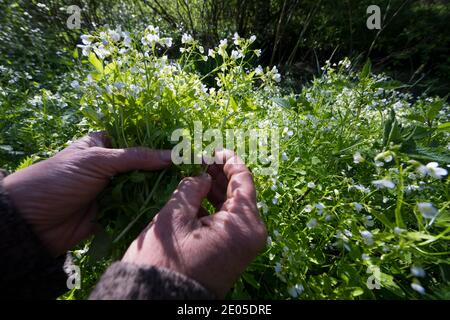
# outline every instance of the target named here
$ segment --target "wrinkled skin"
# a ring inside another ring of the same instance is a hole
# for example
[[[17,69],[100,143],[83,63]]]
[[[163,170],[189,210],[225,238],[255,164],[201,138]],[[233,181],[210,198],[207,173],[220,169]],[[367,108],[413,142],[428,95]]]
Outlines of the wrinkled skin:
[[[173,194],[171,198],[149,225],[131,245],[122,261],[143,265],[151,265],[168,268],[191,277],[216,294],[218,298],[223,298],[247,266],[264,246],[267,238],[266,229],[259,215],[256,204],[256,193],[251,174],[240,159],[229,151],[216,152],[216,158],[226,160],[225,164],[215,164],[209,167],[208,173],[198,177],[191,177],[183,180]],[[200,206],[205,197],[215,206],[216,213],[210,215]]]
[[[171,165],[170,151],[156,151],[143,148],[117,149],[110,149],[107,137],[102,133],[94,133],[77,141],[50,159],[40,162],[6,177],[4,181],[4,187],[9,194],[15,208],[30,225],[42,242],[53,255],[57,256],[63,254],[81,241],[94,233],[98,227],[95,221],[97,210],[96,198],[107,185],[111,177],[118,173],[134,170],[157,170]]]
[[[239,158],[229,151],[216,151],[216,164],[210,166],[207,174],[197,177],[188,177],[181,182],[171,198],[149,225],[131,245],[122,260],[136,265],[164,267],[188,276],[202,284],[218,297],[223,298],[247,266],[264,246],[267,236],[266,229],[259,215],[256,205],[256,195],[251,173]],[[115,174],[135,170],[158,170],[171,165],[171,150],[152,150],[144,148],[114,149],[109,148],[109,139],[102,133],[94,133],[77,141],[53,157],[16,172],[4,179],[4,187],[18,212],[31,226],[46,248],[55,256],[61,255],[94,233],[99,228],[95,221],[97,210],[96,198]],[[200,205],[205,197],[215,206],[216,213],[211,215]]]

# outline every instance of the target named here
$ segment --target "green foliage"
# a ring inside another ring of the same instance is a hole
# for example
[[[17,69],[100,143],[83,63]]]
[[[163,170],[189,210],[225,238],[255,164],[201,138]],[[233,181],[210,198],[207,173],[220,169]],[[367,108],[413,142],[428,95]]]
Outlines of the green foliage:
[[[189,35],[184,35],[180,58],[170,59],[165,52],[172,43],[153,26],[131,38],[111,38],[122,30],[102,30],[90,36],[88,45],[92,52],[85,52],[90,64],[86,79],[79,90],[83,92],[82,105],[85,121],[92,130],[108,130],[116,147],[142,145],[154,148],[171,148],[170,137],[176,128],[193,128],[194,121],[202,121],[205,128],[278,128],[282,136],[279,172],[270,177],[261,174],[260,165],[252,165],[258,192],[258,205],[270,232],[267,248],[248,269],[231,294],[230,298],[276,298],[333,299],[412,298],[433,297],[433,292],[446,278],[444,270],[448,269],[449,208],[448,179],[443,168],[448,162],[449,133],[438,129],[448,122],[449,108],[443,99],[422,97],[414,99],[412,95],[394,90],[393,81],[384,75],[372,75],[370,61],[359,73],[352,72],[349,59],[324,66],[324,75],[316,79],[299,93],[282,94],[276,86],[279,76],[275,69],[250,66],[248,58],[259,52],[250,47],[252,40],[236,38],[236,45],[224,40],[207,55],[203,47]],[[134,238],[164,203],[181,177],[194,173],[188,165],[157,173],[133,173],[116,177],[101,199],[103,211],[100,219],[109,235],[94,239],[89,253],[95,257],[101,251],[111,259],[119,257]],[[205,74],[200,73],[201,63],[212,63],[212,70]],[[377,282],[381,288],[372,290],[367,285],[369,280]],[[211,88],[204,83],[205,79],[215,79]],[[422,115],[412,120],[412,115]]]
[[[292,68],[280,88],[278,69],[257,67],[261,52],[255,49],[256,44],[264,47],[262,60],[285,61],[295,67],[296,58],[289,59],[299,35],[287,31],[307,28],[294,56],[306,54],[307,66],[314,65],[311,53],[317,52],[319,61],[325,60],[337,45],[347,47],[334,56],[367,50],[373,38],[355,27],[365,23],[365,15],[355,15],[356,10],[365,10],[366,0],[354,5],[351,24],[342,13],[348,2],[285,1],[288,7],[282,12],[283,1],[247,1],[243,8],[234,0],[221,7],[221,1],[195,1],[178,11],[172,0],[152,8],[156,1],[111,1],[79,1],[80,6],[91,9],[83,17],[85,32],[92,30],[90,37],[78,42],[79,31],[71,31],[63,26],[68,15],[58,7],[69,4],[62,1],[52,1],[47,10],[33,1],[0,1],[1,23],[0,38],[5,45],[0,47],[0,167],[19,170],[52,155],[72,140],[94,130],[106,130],[111,136],[115,147],[144,146],[155,148],[171,148],[170,136],[177,127],[193,130],[193,121],[201,121],[205,128],[244,128],[278,129],[282,137],[279,171],[271,177],[261,174],[261,165],[252,165],[258,192],[258,206],[270,233],[265,250],[249,267],[230,294],[229,298],[280,299],[375,299],[448,298],[450,218],[449,178],[444,173],[450,163],[449,108],[447,98],[413,94],[414,86],[402,84],[383,74],[375,75],[380,57],[389,55],[390,67],[412,58],[414,63],[424,64],[441,78],[448,77],[448,62],[436,66],[430,57],[441,59],[448,42],[447,34],[430,31],[431,21],[446,22],[448,4],[418,1],[405,7],[375,43],[371,60],[358,70],[346,59],[328,61],[304,87],[291,86],[299,77]],[[63,299],[86,298],[101,274],[112,261],[120,257],[127,246],[162,206],[182,177],[198,173],[203,168],[182,165],[160,172],[134,172],[116,176],[100,197],[101,214],[99,220],[106,230],[72,252],[75,262],[82,267],[82,289],[68,292]],[[246,38],[229,39],[216,47],[215,43],[236,30],[241,34],[258,33],[256,42]],[[93,26],[117,21],[130,32]],[[145,26],[151,22],[149,17],[162,18],[159,24],[166,34]],[[178,24],[186,19],[184,25],[195,37],[183,37]],[[391,1],[390,17],[401,1]],[[379,283],[380,289],[369,290],[368,283]],[[309,12],[315,23],[306,25]],[[203,4],[212,7],[200,15]],[[412,55],[404,51],[412,43]],[[277,37],[277,22],[282,21]],[[428,34],[436,35],[435,43]]]

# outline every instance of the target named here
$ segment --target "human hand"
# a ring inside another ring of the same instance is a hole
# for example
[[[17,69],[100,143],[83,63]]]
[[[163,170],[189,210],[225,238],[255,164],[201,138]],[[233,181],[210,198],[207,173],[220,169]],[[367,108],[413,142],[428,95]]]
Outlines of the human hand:
[[[96,197],[107,185],[111,177],[118,173],[136,170],[157,170],[169,166],[171,162],[171,150],[160,151],[143,148],[115,149],[109,149],[109,141],[104,133],[94,133],[77,141],[50,159],[35,164],[6,177],[4,181],[4,187],[19,214],[28,222],[49,252],[56,256],[63,253],[93,233],[98,226],[95,222],[97,209]]]
[[[223,165],[215,164],[208,168],[209,174],[184,179],[173,194],[171,198],[149,225],[131,245],[124,256],[122,261],[136,264],[163,267],[183,274],[195,280],[222,299],[248,265],[265,245],[267,234],[266,228],[259,215],[256,204],[256,194],[251,174],[240,159],[231,152],[226,150],[216,152],[215,159],[228,159]],[[206,197],[214,205],[217,212],[211,216],[201,207],[202,201]]]

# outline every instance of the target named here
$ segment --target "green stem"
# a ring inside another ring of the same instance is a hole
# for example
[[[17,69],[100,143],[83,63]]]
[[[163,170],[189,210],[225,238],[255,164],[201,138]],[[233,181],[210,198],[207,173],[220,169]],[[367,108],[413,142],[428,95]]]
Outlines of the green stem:
[[[152,198],[155,192],[158,188],[161,180],[167,170],[163,170],[159,175],[149,195],[144,202],[144,203],[141,208],[141,212],[137,215],[135,219],[129,223],[125,229],[117,236],[113,242],[114,244],[118,242],[131,228],[142,216],[145,213],[150,209],[153,209],[151,208],[146,208],[148,204]]]

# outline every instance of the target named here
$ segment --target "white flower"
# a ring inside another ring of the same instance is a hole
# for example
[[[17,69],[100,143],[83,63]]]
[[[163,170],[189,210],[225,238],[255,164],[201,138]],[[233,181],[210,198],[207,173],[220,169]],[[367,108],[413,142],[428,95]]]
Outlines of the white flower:
[[[364,254],[363,253],[361,257],[362,259],[362,260],[366,261],[370,260],[370,257],[368,255]]]
[[[256,37],[257,36],[253,35],[249,38],[250,43],[252,43],[256,41]]]
[[[77,45],[77,47],[82,49],[82,55],[84,56],[88,56],[91,51],[92,47],[91,45]]]
[[[296,285],[288,289],[288,293],[292,296],[290,297],[296,298],[305,291],[303,285],[299,284],[296,284]]]
[[[266,241],[267,245],[267,246],[271,246],[273,243],[272,238],[269,236],[268,236]]]
[[[377,167],[381,167],[384,166],[384,162],[375,160],[375,164]]]
[[[240,37],[236,31],[233,36],[234,43],[235,45],[239,45],[240,39]]]
[[[277,192],[275,196],[272,200],[272,202],[275,206],[276,205],[278,204],[280,195],[279,195]]]
[[[382,166],[378,164],[380,163],[379,162],[383,161],[386,163],[388,163],[392,161],[393,159],[393,154],[391,151],[388,151],[380,153],[375,157],[375,162],[377,166]]]
[[[314,208],[310,205],[306,205],[304,209],[304,211],[308,213],[312,211],[313,209]]]
[[[353,202],[353,207],[354,205],[355,210],[359,212],[360,211],[363,209],[363,206],[360,204],[356,202]]]
[[[117,30],[108,30],[108,33],[112,40],[116,42],[120,41],[121,37],[121,30],[119,29]]]
[[[272,79],[276,82],[280,82],[281,80],[281,75],[280,75],[276,66],[274,66],[270,72],[272,75]]]
[[[307,187],[312,189],[316,187],[316,184],[313,182],[308,182],[307,186],[309,186]]]
[[[214,50],[213,49],[209,49],[208,52],[208,56],[213,57],[211,58],[215,58],[215,54],[216,54]]]
[[[43,104],[42,97],[38,95],[35,95],[30,101],[29,99],[29,103],[32,105],[36,107],[37,106],[41,106]]]
[[[399,234],[400,234],[405,231],[404,229],[397,227],[394,228],[394,233],[398,235]]]
[[[71,83],[71,87],[73,87],[73,88],[78,90],[80,87],[80,85],[78,81],[77,80],[73,80]]]
[[[319,202],[320,203],[315,204],[315,208],[318,209],[319,213],[322,214],[325,208],[325,205],[323,203]]]
[[[275,265],[275,269],[274,267],[276,273],[280,273],[282,269],[282,267],[280,263],[278,261]]]
[[[115,87],[120,90],[124,88],[125,86],[126,85],[122,82],[116,82],[115,84],[114,82],[114,87]]]
[[[259,49],[258,49],[254,51],[256,56],[259,57],[261,56],[262,51]]]
[[[143,39],[141,40],[144,45],[151,46],[158,42],[159,40],[159,35],[155,34],[148,34],[144,36],[146,37],[141,38]]]
[[[411,283],[411,288],[419,293],[423,295],[424,293],[425,295],[425,290],[420,284],[416,283]]]
[[[284,153],[283,151],[282,156],[282,161],[287,161],[288,159],[288,157],[285,151]]]
[[[411,270],[411,275],[415,276],[416,277],[425,277],[426,273],[424,269],[420,267],[416,266],[412,266],[410,270]]]
[[[140,93],[142,89],[140,89],[142,88],[136,85],[132,84],[130,86],[130,90],[136,95]]]
[[[361,152],[357,152],[353,155],[353,159],[354,163],[359,164],[357,163],[361,163],[365,160],[364,159],[360,153]]]
[[[372,245],[373,243],[374,242],[372,233],[370,231],[364,230],[365,231],[361,231],[360,233],[363,238],[366,245]]]
[[[80,38],[81,38],[83,44],[86,45],[90,45],[92,43],[93,37],[93,36],[86,34],[82,34]]]
[[[226,56],[226,49],[228,45],[228,40],[226,39],[222,39],[219,44],[218,50],[218,54],[221,56]]]
[[[48,10],[49,10],[47,6],[45,4],[41,3],[37,3],[37,7],[42,8]]]
[[[258,65],[258,66],[255,70],[255,74],[258,76],[262,75],[263,73],[264,72],[262,67],[260,66],[262,65]]]
[[[243,55],[241,51],[233,50],[232,49],[231,57],[234,61],[235,60],[239,59],[243,57]]]
[[[432,219],[438,214],[438,210],[434,207],[432,203],[426,202],[422,202],[417,204],[417,207],[419,211],[425,219]]]
[[[161,39],[161,44],[167,47],[168,48],[170,48],[171,47],[173,43],[173,39],[169,37],[167,38],[165,38]]]
[[[369,215],[365,215],[367,216],[364,216],[364,223],[366,227],[373,227],[374,225],[373,217]]]
[[[436,179],[440,179],[445,176],[446,176],[448,172],[446,169],[440,168],[437,162],[430,162],[425,166],[421,165],[417,170],[420,174],[424,176],[428,175]]]
[[[313,218],[307,223],[307,227],[310,229],[314,228],[317,224],[317,219]]]
[[[131,45],[132,40],[129,34],[129,32],[123,32],[122,34],[123,38],[123,42],[124,46],[128,47],[128,49]]]
[[[395,186],[395,184],[390,180],[386,179],[382,179],[380,180],[376,180],[372,181],[372,184],[378,188],[380,189],[383,188],[393,189]]]
[[[102,60],[107,57],[111,54],[109,50],[107,50],[103,45],[99,45],[101,46],[94,48],[95,53],[98,57],[101,61]]]
[[[278,74],[275,74],[274,79],[276,82],[281,82],[281,76],[278,72]]]
[[[362,185],[353,185],[353,189],[354,187],[355,189],[364,193],[370,193],[370,189]]]
[[[268,207],[266,203],[264,202],[258,202],[257,204],[257,208],[260,210],[262,210],[263,214],[267,214],[268,212]]]
[[[228,44],[228,40],[226,39],[222,39],[221,41],[220,39],[219,48],[223,48],[224,49],[226,48]]]

